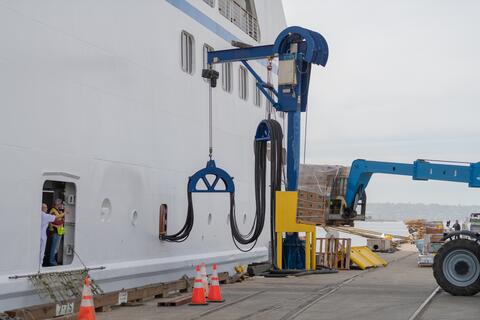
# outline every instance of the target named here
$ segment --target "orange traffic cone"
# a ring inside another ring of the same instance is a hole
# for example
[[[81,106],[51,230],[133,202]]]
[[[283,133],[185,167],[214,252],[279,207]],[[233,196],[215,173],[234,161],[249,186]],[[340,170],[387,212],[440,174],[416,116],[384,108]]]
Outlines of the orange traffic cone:
[[[209,295],[209,287],[207,275],[206,271],[206,267],[205,263],[202,262],[200,265],[201,269],[201,274],[204,288],[205,292],[205,297],[207,298]]]
[[[192,296],[192,300],[190,304],[191,305],[207,305],[204,286],[202,278],[200,266],[198,265],[196,268],[196,274],[193,291]]]
[[[217,265],[213,263],[213,273],[211,277],[210,278],[210,289],[208,299],[209,302],[223,302],[226,300],[222,299],[220,287],[218,274],[217,269]]]
[[[85,280],[82,295],[82,299],[77,320],[96,320],[96,318],[93,297],[92,292],[90,287],[90,283],[88,275],[85,278]]]

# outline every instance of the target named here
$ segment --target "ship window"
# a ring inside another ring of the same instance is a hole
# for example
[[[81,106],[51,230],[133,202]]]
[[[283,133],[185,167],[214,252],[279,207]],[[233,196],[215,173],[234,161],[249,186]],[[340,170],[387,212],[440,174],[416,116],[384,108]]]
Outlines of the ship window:
[[[254,90],[255,94],[254,97],[254,102],[255,106],[261,107],[262,101],[262,94],[261,90],[256,86],[257,82],[254,82]]]
[[[212,7],[216,6],[215,5],[215,0],[203,0],[203,1]]]
[[[182,31],[181,36],[181,66],[183,71],[189,74],[193,74],[194,68],[194,37],[190,34],[184,31]]]
[[[42,197],[42,211],[40,245],[40,253],[38,262],[39,266],[46,267],[60,265],[67,265],[72,263],[74,257],[75,219],[76,187],[74,183],[58,181],[48,180],[44,182]]]
[[[246,68],[242,66],[240,66],[239,69],[239,95],[241,99],[246,100],[247,100],[248,96],[248,72]]]
[[[214,48],[208,45],[209,44],[204,44],[203,47],[203,63],[202,67],[203,69],[207,69],[208,67],[208,52],[214,51]],[[204,81],[208,81],[208,79],[204,78],[203,77]],[[212,68],[215,69],[215,65],[212,65]]]
[[[225,91],[230,93],[232,90],[232,80],[233,82],[232,75],[232,63],[228,62],[230,63],[223,63],[222,66],[222,87]]]

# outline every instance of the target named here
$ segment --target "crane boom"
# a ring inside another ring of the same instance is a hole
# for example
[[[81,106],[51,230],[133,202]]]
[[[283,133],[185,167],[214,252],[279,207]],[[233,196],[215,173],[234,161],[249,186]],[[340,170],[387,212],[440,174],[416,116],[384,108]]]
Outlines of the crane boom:
[[[403,163],[373,161],[358,159],[352,163],[348,180],[345,198],[345,214],[348,216],[355,215],[355,209],[361,196],[364,192],[373,174],[377,173],[407,176],[411,176],[413,180],[418,180],[422,181],[433,180],[453,182],[467,183],[469,187],[477,188],[480,187],[480,162],[474,163],[459,163],[439,161],[415,160],[413,164]]]

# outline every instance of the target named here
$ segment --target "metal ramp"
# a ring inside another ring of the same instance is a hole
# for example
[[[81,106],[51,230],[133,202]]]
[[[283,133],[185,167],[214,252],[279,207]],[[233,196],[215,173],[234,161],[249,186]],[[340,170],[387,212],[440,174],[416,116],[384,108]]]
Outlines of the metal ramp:
[[[389,264],[377,254],[372,251],[366,246],[358,246],[356,247],[352,247],[350,253],[350,260],[357,265],[360,269],[364,270],[368,268],[375,267],[386,266]]]

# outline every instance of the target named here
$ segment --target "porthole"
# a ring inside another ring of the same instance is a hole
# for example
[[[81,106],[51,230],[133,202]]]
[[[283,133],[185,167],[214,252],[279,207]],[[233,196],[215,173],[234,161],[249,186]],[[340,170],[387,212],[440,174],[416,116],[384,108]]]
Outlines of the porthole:
[[[131,214],[131,223],[134,227],[136,225],[138,218],[138,212],[137,210],[133,210]]]
[[[101,206],[100,215],[100,220],[103,222],[109,221],[110,219],[112,208],[112,206],[110,200],[107,198],[105,198],[102,202]]]

